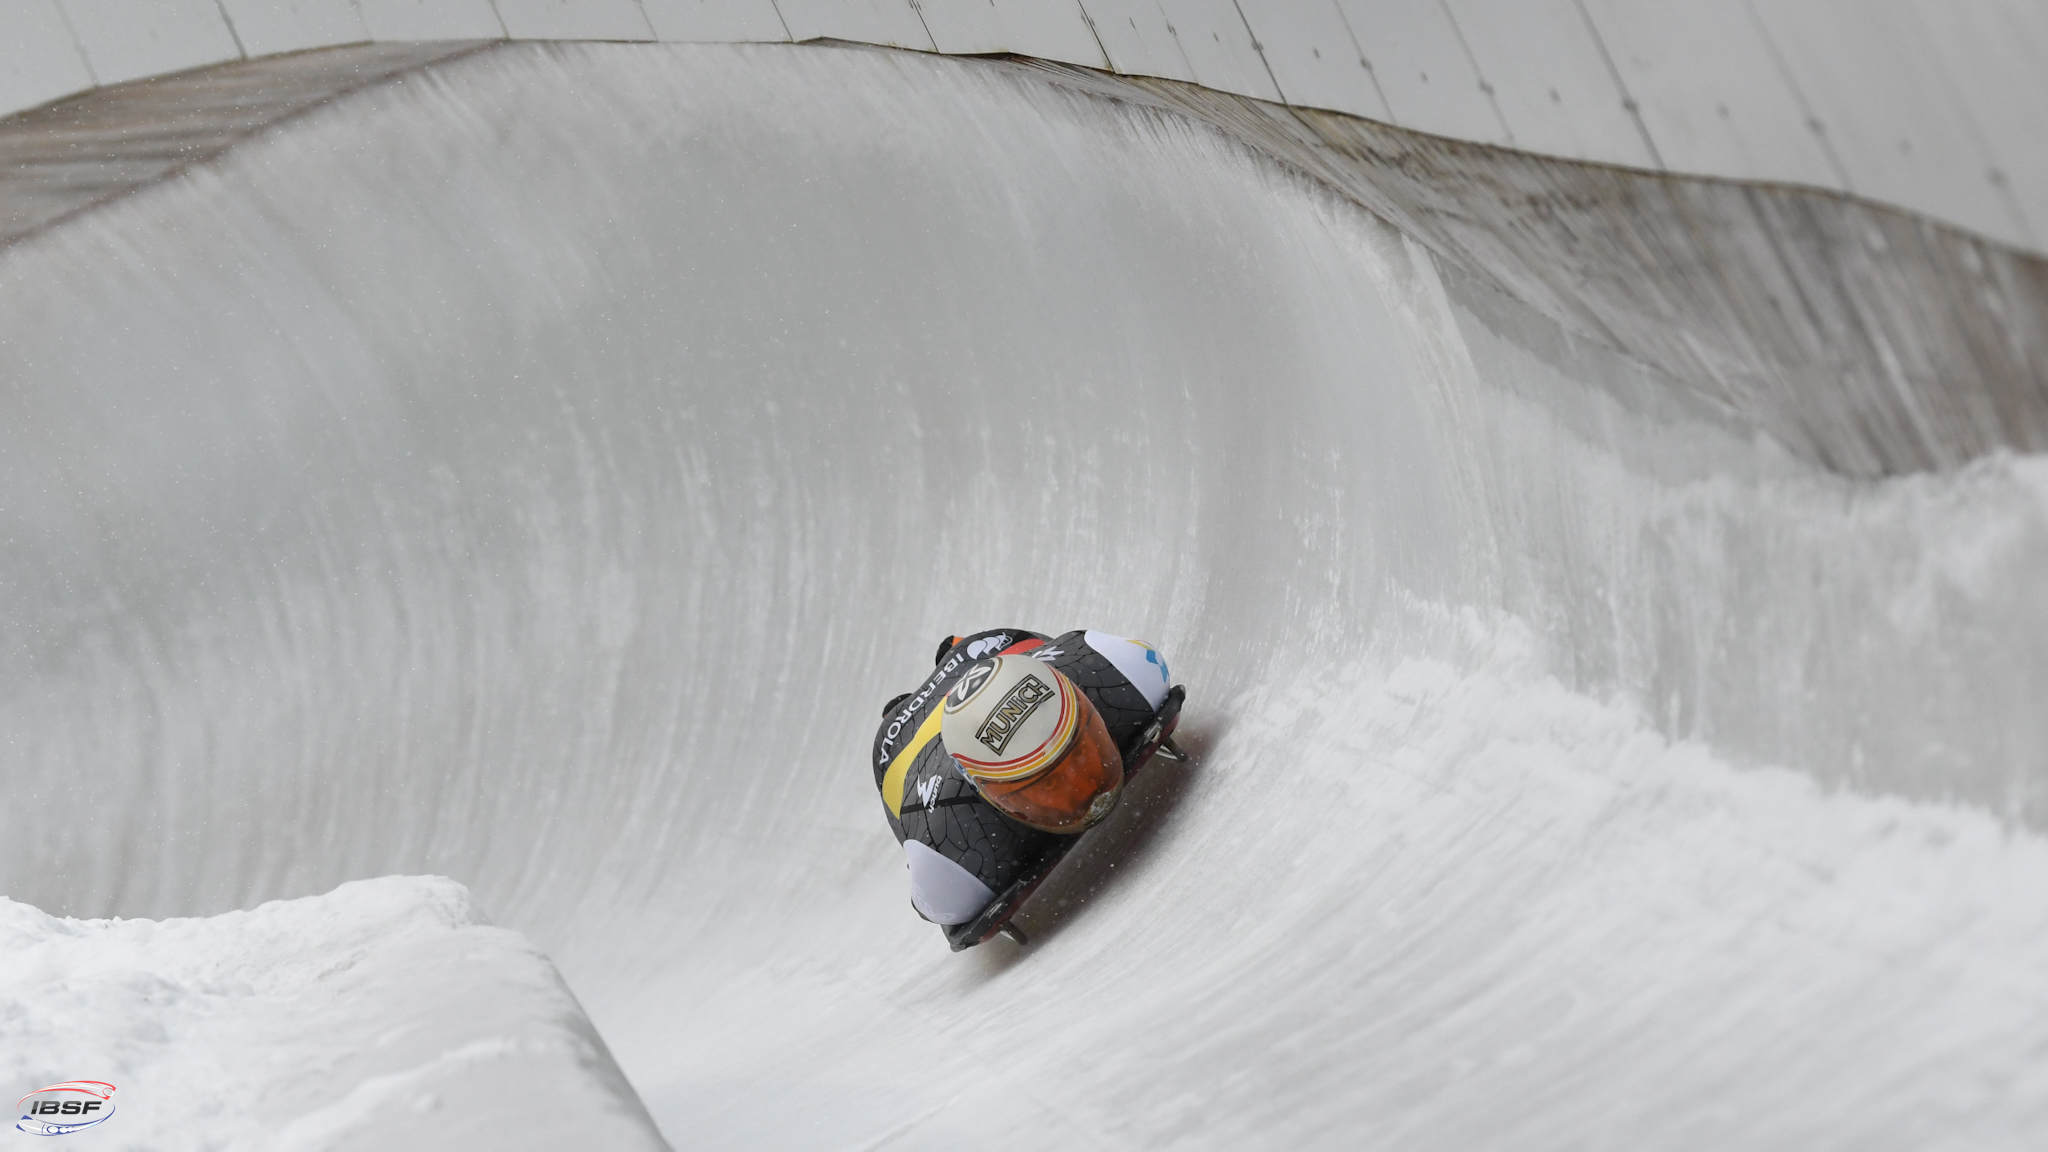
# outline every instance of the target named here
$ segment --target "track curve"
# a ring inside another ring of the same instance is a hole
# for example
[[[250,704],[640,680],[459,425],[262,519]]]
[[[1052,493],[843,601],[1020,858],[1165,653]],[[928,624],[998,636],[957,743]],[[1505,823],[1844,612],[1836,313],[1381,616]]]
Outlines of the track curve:
[[[2032,705],[2048,659],[2048,466],[1999,453],[1952,471],[1859,482],[1822,470],[1645,369],[1447,271],[1388,224],[1195,123],[958,61],[816,49],[598,46],[504,49],[350,100],[0,257],[0,645],[0,780],[39,805],[96,804],[91,821],[0,817],[0,881],[12,897],[76,916],[204,914],[392,872],[448,874],[554,956],[673,1143],[692,1146],[1392,1146],[2021,1147],[2048,1117],[2037,1064],[2048,1021],[2048,852],[2037,832],[2048,730]],[[1037,942],[953,956],[915,915],[860,757],[879,704],[914,681],[939,635],[1004,622],[1113,629],[1160,644],[1188,689],[1191,767],[1153,774],[1026,919]]]

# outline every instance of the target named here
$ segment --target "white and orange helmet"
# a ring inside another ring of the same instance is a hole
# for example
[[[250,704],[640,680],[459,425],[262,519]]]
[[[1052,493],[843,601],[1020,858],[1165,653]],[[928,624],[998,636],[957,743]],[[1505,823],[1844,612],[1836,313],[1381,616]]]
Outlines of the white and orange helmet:
[[[1047,664],[1023,654],[988,658],[970,665],[944,699],[940,734],[946,748],[986,800],[1019,822],[1042,831],[1075,835],[1107,815],[1116,803],[1123,781],[1121,756],[1096,709],[1074,683]]]

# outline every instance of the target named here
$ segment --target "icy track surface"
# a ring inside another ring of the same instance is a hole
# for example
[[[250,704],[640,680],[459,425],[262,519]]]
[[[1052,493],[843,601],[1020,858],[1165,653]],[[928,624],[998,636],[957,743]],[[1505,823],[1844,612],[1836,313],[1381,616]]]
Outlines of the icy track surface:
[[[389,1083],[333,1056],[418,1018],[402,998],[364,997],[251,1047],[269,1023],[135,992],[217,946],[228,969],[308,904],[255,906],[389,873],[448,875],[553,960],[670,1142],[692,1148],[2026,1149],[2048,1128],[2048,728],[2048,460],[1992,457],[1956,473],[1852,485],[1461,279],[1370,216],[1186,123],[1095,102],[970,62],[832,49],[595,46],[505,50],[353,99],[0,258],[0,891],[55,916],[230,917],[141,927],[64,924],[9,904],[0,1039],[9,1074],[114,1080],[127,1147],[210,1147],[142,1101],[180,1093],[177,1117],[213,1109],[229,1147],[269,1147]],[[916,915],[862,755],[882,701],[916,682],[944,633],[1008,624],[1111,629],[1160,644],[1189,688],[1188,767],[1152,771],[1023,920],[1035,941],[952,954]],[[574,1117],[632,1115],[546,965],[436,881],[383,881],[326,896],[338,913],[292,948],[371,949],[397,930],[437,958],[421,972],[495,1006],[419,1058],[535,1028]],[[289,1117],[208,1096],[180,1060],[248,1081],[264,1060],[326,1081]],[[491,1147],[595,1147],[523,1120]],[[76,973],[61,1004],[22,968],[44,954]],[[387,1126],[370,1147],[449,1147],[427,1129]]]

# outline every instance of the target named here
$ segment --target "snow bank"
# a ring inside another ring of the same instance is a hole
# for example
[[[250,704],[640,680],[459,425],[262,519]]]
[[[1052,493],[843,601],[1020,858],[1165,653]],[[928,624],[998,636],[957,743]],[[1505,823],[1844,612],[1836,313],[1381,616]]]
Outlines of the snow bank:
[[[463,885],[438,877],[389,877],[348,883],[323,896],[276,902],[208,918],[81,920],[52,917],[28,905],[0,899],[0,1077],[19,1094],[55,1082],[87,1077],[116,1084],[116,1114],[89,1136],[93,1147],[153,1149],[658,1148],[663,1145],[636,1096],[550,961],[518,933],[487,925]]]

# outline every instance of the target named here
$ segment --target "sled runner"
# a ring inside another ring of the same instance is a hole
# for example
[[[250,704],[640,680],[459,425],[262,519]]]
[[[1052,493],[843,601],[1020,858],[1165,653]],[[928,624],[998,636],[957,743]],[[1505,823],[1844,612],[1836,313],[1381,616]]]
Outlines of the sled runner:
[[[1028,938],[1010,922],[1051,873],[1084,837],[1063,837],[1059,844],[1025,874],[1017,879],[974,920],[945,929],[952,951],[960,951],[986,941],[1001,933],[1020,945],[1028,943]],[[1156,756],[1182,763],[1187,758],[1171,740],[1186,693],[1181,686],[1174,686],[1148,726],[1141,730],[1124,756],[1124,767],[1127,780]]]

